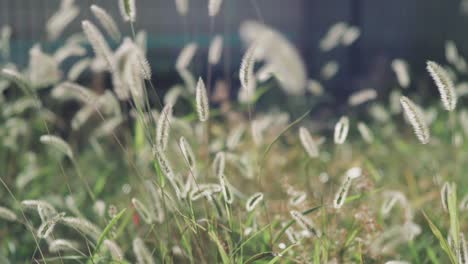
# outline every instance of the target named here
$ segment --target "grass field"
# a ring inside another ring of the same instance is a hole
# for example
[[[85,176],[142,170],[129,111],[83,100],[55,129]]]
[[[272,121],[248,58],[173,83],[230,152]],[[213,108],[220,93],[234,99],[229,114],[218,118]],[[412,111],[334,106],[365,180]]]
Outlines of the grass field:
[[[369,88],[351,95],[348,104],[328,118],[313,118],[320,109],[322,100],[333,101],[333,95],[326,90],[327,80],[333,78],[337,70],[333,62],[324,65],[321,76],[311,80],[305,74],[304,64],[294,46],[280,33],[265,25],[250,21],[242,26],[241,37],[246,43],[241,65],[227,75],[237,78],[231,82],[213,79],[212,68],[222,67],[223,53],[222,35],[213,36],[206,64],[208,76],[198,76],[193,70],[192,59],[198,48],[196,43],[189,43],[174,60],[175,69],[181,77],[173,87],[163,88],[152,82],[153,73],[145,57],[145,33],[134,27],[135,9],[131,0],[120,1],[122,14],[110,14],[97,6],[90,7],[94,16],[83,22],[83,31],[73,35],[56,51],[43,51],[40,43],[31,48],[29,66],[20,69],[9,59],[9,27],[3,27],[1,36],[0,127],[0,263],[395,263],[468,263],[468,250],[465,239],[468,204],[468,144],[464,139],[468,134],[468,112],[466,108],[466,84],[461,81],[466,74],[466,64],[453,43],[447,42],[447,63],[428,62],[426,91],[438,90],[441,98],[430,98],[413,84],[406,62],[400,59],[393,61],[396,87],[386,95]],[[324,53],[333,48],[345,48],[359,37],[359,29],[337,22],[319,44]],[[77,11],[72,1],[64,1],[46,26],[48,42],[54,42]],[[221,1],[210,1],[207,15],[214,24]],[[118,29],[113,19],[124,19],[131,30],[127,36]],[[185,1],[176,1],[179,14],[183,16],[188,12]],[[285,98],[289,112],[270,102]],[[102,78],[111,78],[112,89],[104,89]],[[77,84],[80,77],[87,75],[93,82]],[[230,88],[234,91],[239,82],[241,87],[237,96],[229,96]],[[63,68],[63,61],[75,61],[70,69]],[[110,41],[118,45],[114,51],[109,46]]]

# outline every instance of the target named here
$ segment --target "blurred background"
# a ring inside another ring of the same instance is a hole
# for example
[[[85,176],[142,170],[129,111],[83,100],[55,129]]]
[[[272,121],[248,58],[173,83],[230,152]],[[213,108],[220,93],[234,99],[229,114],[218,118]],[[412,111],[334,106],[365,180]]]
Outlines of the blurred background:
[[[396,81],[389,65],[394,58],[404,58],[411,66],[411,75],[416,76],[425,73],[425,61],[429,59],[444,62],[444,47],[446,40],[454,40],[461,55],[465,54],[467,44],[466,27],[468,20],[463,11],[467,4],[459,0],[396,0],[392,1],[372,0],[225,0],[220,14],[215,20],[214,33],[224,33],[226,54],[223,62],[235,78],[244,49],[239,38],[239,25],[248,18],[261,21],[283,33],[299,50],[306,64],[309,78],[317,78],[324,64],[330,61],[338,62],[339,70],[335,77],[325,84],[327,91],[344,98],[353,91],[371,87],[377,90],[383,89]],[[190,41],[196,41],[201,47],[193,65],[204,65],[210,39],[209,20],[207,13],[207,0],[191,0],[189,14],[186,21],[177,14],[174,0],[137,0],[138,15],[136,25],[137,30],[145,29],[148,34],[148,58],[154,71],[156,82],[163,87],[167,87],[173,83],[177,75],[174,69],[174,62],[183,46]],[[71,34],[81,31],[80,20],[93,18],[88,6],[94,3],[106,9],[118,21],[121,30],[128,33],[130,29],[120,18],[116,0],[83,0],[75,1],[80,8],[80,13],[57,42],[47,44],[45,26],[47,19],[59,8],[60,0],[0,0],[0,25],[10,25],[12,29],[11,59],[19,65],[26,65],[28,60],[28,52],[34,43],[40,41],[45,50],[59,46]],[[350,46],[336,48],[326,53],[320,52],[319,43],[331,26],[340,21],[357,26],[361,32],[360,37]],[[194,73],[204,74],[205,67],[198,68],[195,66]],[[221,74],[223,68],[214,69],[215,74]]]

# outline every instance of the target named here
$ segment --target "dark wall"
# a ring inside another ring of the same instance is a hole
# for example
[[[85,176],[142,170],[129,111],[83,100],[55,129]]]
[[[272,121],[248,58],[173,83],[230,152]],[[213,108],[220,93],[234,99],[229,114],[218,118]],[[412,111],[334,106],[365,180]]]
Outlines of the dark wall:
[[[467,32],[468,18],[459,11],[460,0],[264,0],[224,0],[223,10],[216,20],[214,31],[225,33],[229,40],[228,44],[231,48],[232,66],[238,65],[242,51],[238,37],[239,24],[246,19],[255,19],[262,20],[286,34],[297,46],[306,61],[310,76],[315,77],[326,60],[335,59],[340,62],[341,69],[335,85],[350,87],[372,84],[372,79],[378,79],[384,67],[395,57],[401,57],[409,60],[416,69],[424,69],[424,60],[429,59],[443,60],[445,39],[452,39],[457,43],[462,54],[467,52]],[[190,0],[190,11],[186,22],[177,15],[173,0],[137,0],[138,15],[136,27],[149,31],[149,59],[157,71],[171,71],[173,63],[180,49],[189,40],[195,39],[202,45],[207,45],[209,41],[209,19],[207,15],[207,0]],[[24,64],[27,60],[27,51],[32,44],[39,40],[44,41],[44,26],[47,19],[58,8],[59,0],[0,0],[0,25],[8,24],[13,27],[13,59]],[[349,49],[338,49],[326,54],[321,54],[318,49],[318,41],[326,32],[329,26],[338,21],[345,21],[356,24],[362,28],[361,38]],[[92,19],[89,7],[93,2],[103,7],[116,18],[124,32],[129,32],[128,25],[122,24],[115,0],[75,0],[82,10],[79,18],[71,24],[65,35],[81,30],[79,21],[83,19]]]

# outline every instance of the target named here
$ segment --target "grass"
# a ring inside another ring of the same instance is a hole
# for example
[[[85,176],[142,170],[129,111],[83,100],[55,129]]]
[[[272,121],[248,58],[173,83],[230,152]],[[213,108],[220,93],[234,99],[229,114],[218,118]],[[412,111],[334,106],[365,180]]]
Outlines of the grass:
[[[28,79],[32,71],[46,79],[50,75],[33,68],[2,72],[0,102],[2,113],[0,117],[0,206],[16,214],[16,220],[0,214],[0,263],[353,263],[393,263],[465,263],[464,254],[468,254],[463,234],[468,229],[466,208],[459,203],[468,195],[467,164],[466,120],[461,119],[465,98],[460,97],[455,111],[445,111],[435,97],[429,100],[438,113],[429,126],[431,133],[429,144],[420,144],[399,110],[392,107],[386,96],[355,106],[346,106],[346,115],[350,121],[349,133],[344,144],[335,144],[333,128],[342,114],[337,111],[330,120],[316,120],[310,115],[319,109],[322,98],[333,100],[332,94],[297,96],[280,89],[287,80],[272,77],[260,83],[248,101],[236,100],[228,96],[218,98],[206,122],[198,121],[194,91],[185,77],[179,97],[174,101],[172,118],[159,114],[163,107],[162,93],[149,80],[143,81],[128,65],[135,67],[140,63],[132,60],[144,53],[138,45],[132,44],[129,54],[135,51],[138,56],[121,57],[113,74],[128,84],[129,98],[96,92],[101,100],[83,100],[76,94],[51,97],[51,91],[66,78],[41,88]],[[362,168],[362,174],[351,182],[341,208],[334,208],[333,203],[349,168]],[[319,157],[310,157],[300,142],[298,128],[307,127],[319,150]],[[70,113],[77,106],[94,108],[81,127],[72,130]],[[155,141],[159,123],[169,123],[169,141],[164,152]],[[269,104],[271,95],[285,96],[296,114],[284,112]],[[179,141],[182,136],[195,152],[189,163],[182,154]],[[373,135],[373,140],[363,140],[357,128],[358,122],[365,122]],[[25,208],[23,200],[38,200],[55,209]],[[40,138],[48,134],[57,136],[61,145],[42,144]],[[413,86],[407,91],[416,102],[428,102]],[[450,187],[446,197],[447,209],[443,209],[440,191],[446,181]],[[249,197],[264,194],[252,210],[246,210]],[[45,237],[37,232],[41,225],[54,226],[51,234]],[[278,38],[278,49],[292,49],[283,38]],[[225,169],[214,160],[222,151],[225,158]],[[66,240],[60,250],[49,247],[60,239]],[[5,59],[0,68],[12,69],[14,63]],[[51,55],[40,51],[45,64]],[[291,217],[291,211],[299,212],[303,217]],[[130,38],[135,38],[135,29],[132,23]],[[95,78],[101,73],[89,71],[90,77]],[[109,74],[105,64],[102,69]]]

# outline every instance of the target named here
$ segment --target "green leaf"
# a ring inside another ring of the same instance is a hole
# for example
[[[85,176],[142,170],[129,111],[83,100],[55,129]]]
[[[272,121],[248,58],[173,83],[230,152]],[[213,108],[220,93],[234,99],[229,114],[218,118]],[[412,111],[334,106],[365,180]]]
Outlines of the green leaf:
[[[216,243],[218,250],[219,254],[220,253],[222,261],[224,264],[231,263],[230,259],[225,250],[218,237],[214,231],[210,231],[209,234],[212,240]]]
[[[457,262],[456,258],[447,242],[441,232],[437,227],[430,219],[426,214],[424,211],[422,212],[426,220],[427,221],[432,232],[437,238],[439,240],[441,247],[443,250],[448,256],[452,264],[457,264]]]

